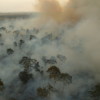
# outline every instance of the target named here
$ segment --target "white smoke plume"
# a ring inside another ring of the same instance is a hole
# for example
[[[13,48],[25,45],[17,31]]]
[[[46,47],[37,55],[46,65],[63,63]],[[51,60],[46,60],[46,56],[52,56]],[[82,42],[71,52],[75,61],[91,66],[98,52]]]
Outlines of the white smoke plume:
[[[0,90],[0,100],[94,100],[89,96],[88,92],[93,85],[100,82],[100,33],[99,35],[100,29],[100,13],[99,15],[100,7],[100,0],[70,0],[69,2],[62,6],[59,1],[55,0],[39,0],[38,10],[42,13],[33,18],[21,19],[8,19],[0,21],[0,48],[0,77],[4,83],[4,90],[1,92]],[[29,80],[27,84],[23,85],[19,77],[19,73],[23,71],[23,66],[19,62],[23,57],[27,57],[35,59],[39,62],[40,68],[44,73],[43,76],[35,70],[31,69],[30,73],[33,75],[34,79]],[[61,82],[56,82],[48,78],[47,69],[51,66],[56,66],[60,69],[61,73],[67,73],[72,76],[72,83],[68,85]],[[48,86],[49,83],[54,87],[55,91],[51,92],[47,98],[42,98],[37,95],[37,88],[41,87],[43,88]],[[54,64],[45,64],[42,58],[46,56],[46,59],[53,59]],[[6,51],[11,48],[13,50],[10,54]]]

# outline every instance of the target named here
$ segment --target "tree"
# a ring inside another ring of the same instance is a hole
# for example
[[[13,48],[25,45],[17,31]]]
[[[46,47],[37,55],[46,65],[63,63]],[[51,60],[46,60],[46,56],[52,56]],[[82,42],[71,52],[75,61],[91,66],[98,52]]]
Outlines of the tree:
[[[0,27],[0,31],[6,31],[6,28],[4,27]]]
[[[65,61],[66,59],[66,57],[62,55],[57,55],[57,58],[61,61]]]
[[[14,46],[17,46],[17,42],[14,42]]]
[[[22,82],[22,83],[26,84],[29,80],[33,78],[33,75],[27,72],[27,71],[23,71],[19,73],[19,77]]]
[[[47,72],[49,73],[49,78],[51,79],[55,79],[53,80],[57,81],[61,72],[60,72],[59,68],[58,68],[55,66],[50,66],[52,67],[48,68]]]
[[[21,39],[19,43],[20,48],[25,42],[25,41]]]
[[[22,58],[19,62],[19,64],[22,64],[24,68],[24,70],[29,71],[30,68],[35,64],[36,64],[37,60],[29,58],[30,57],[22,57]]]
[[[44,88],[37,88],[37,95],[44,98],[48,97],[49,93],[48,89]]]
[[[55,66],[50,66],[52,67],[48,68],[47,72],[51,74],[60,74],[60,72],[59,68],[58,68]]]
[[[7,50],[7,54],[10,55],[14,53],[14,50],[10,48],[8,49]]]
[[[2,34],[0,34],[0,37],[2,37]]]
[[[56,57],[50,57],[52,58],[48,59],[44,56],[43,55],[42,59],[45,64],[56,64],[57,62],[55,58]]]
[[[96,84],[89,92],[90,94],[93,99],[94,100],[100,100],[100,83]]]
[[[4,84],[2,80],[0,78],[0,91],[3,91],[4,89]]]
[[[72,83],[72,76],[71,76],[67,73],[61,73],[59,79],[61,81],[65,83],[69,83],[67,84]]]
[[[50,66],[52,67],[48,68],[47,72],[49,73],[49,77],[50,79],[54,79],[56,81],[60,81],[66,84],[67,83],[68,84],[72,83],[72,76],[67,73],[61,73],[59,69],[60,68],[58,68],[55,66]]]
[[[15,98],[11,98],[8,100],[17,100]]]
[[[35,39],[36,39],[36,36],[34,35],[30,35],[30,40]]]

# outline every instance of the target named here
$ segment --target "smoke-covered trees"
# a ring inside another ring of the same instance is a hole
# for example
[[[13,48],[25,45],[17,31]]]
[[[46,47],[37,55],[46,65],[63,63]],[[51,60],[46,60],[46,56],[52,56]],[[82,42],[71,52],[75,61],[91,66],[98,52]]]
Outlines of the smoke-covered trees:
[[[8,49],[7,50],[7,54],[10,55],[14,53],[14,50],[10,48]]]
[[[50,66],[52,67],[48,68],[47,72],[51,74],[60,74],[61,73],[59,69],[60,68],[58,68],[55,66]]]
[[[19,62],[19,64],[23,65],[24,69],[24,70],[28,71],[33,65],[33,64],[37,61],[28,57],[22,57],[22,58]]]
[[[16,63],[17,63],[19,68],[18,71],[19,69],[18,74],[16,68],[15,69],[15,76],[16,74],[18,75],[13,77],[17,79],[11,79],[11,83],[7,84],[6,83],[4,87],[4,84],[2,80],[0,80],[0,93],[2,93],[6,91],[10,93],[7,94],[8,99],[6,100],[16,100],[14,97],[21,95],[19,96],[24,96],[25,94],[24,95],[25,91],[27,94],[27,89],[32,88],[32,92],[33,94],[37,94],[33,97],[34,99],[36,95],[40,98],[44,98],[48,99],[49,96],[53,93],[57,94],[62,91],[62,90],[55,86],[57,86],[60,80],[61,84],[63,83],[67,83],[63,86],[67,86],[67,85],[72,82],[72,78],[69,74],[65,73],[62,73],[60,69],[57,66],[58,62],[66,60],[65,56],[60,55],[52,56],[46,56],[42,55],[38,60],[34,58],[32,58],[33,56],[32,57],[26,53],[24,57],[23,53],[19,56],[18,56],[20,59],[13,59],[14,61],[14,63],[12,62],[14,66],[14,68]],[[14,57],[17,53],[21,52],[20,53],[24,51],[27,48],[24,48],[24,44],[27,45],[27,40],[30,44],[30,42],[34,42],[33,39],[37,39],[37,37],[33,34],[26,35],[29,37],[25,37],[25,40],[23,35],[20,35],[20,31],[18,30],[14,30],[16,31],[12,31],[16,39],[12,40],[11,44],[10,45],[8,49],[7,47],[6,53],[9,55],[5,56],[9,58],[5,60],[4,61],[3,63],[11,57],[14,58]],[[46,68],[48,66],[50,66],[47,70],[43,69]],[[34,84],[38,84],[37,85],[34,89]],[[32,84],[30,88],[29,84]],[[45,37],[45,39],[49,37]],[[26,50],[26,52],[30,52],[28,51]],[[22,100],[21,99],[17,99],[18,100]],[[4,37],[3,35],[1,38]],[[46,85],[42,85],[45,84],[46,82]],[[10,32],[9,29],[8,32]],[[42,41],[42,39],[39,40]],[[6,44],[7,43],[3,44],[6,45]],[[16,58],[17,58],[17,56],[15,57]],[[4,89],[5,86],[5,91]],[[13,38],[12,36],[11,38]],[[10,60],[12,61],[12,59]],[[29,98],[31,98],[30,96]],[[23,98],[22,99],[23,100],[24,100]],[[13,56],[10,56],[11,55]],[[34,93],[33,92],[34,90]],[[11,93],[13,94],[10,94]]]
[[[57,64],[57,62],[55,58],[56,57],[50,57],[52,58],[48,59],[44,56],[43,55],[42,59],[45,64]]]
[[[0,91],[3,91],[4,89],[4,84],[2,80],[0,78]]]
[[[21,57],[23,58],[19,61],[19,64],[23,65],[24,70],[27,71],[28,71],[32,68],[33,68],[37,71],[40,71],[39,68],[40,67],[39,62],[35,59],[33,59],[29,57],[23,56],[25,57]]]
[[[12,98],[8,99],[11,100],[16,100],[18,99]]]
[[[58,54],[57,57],[59,60],[64,62],[67,58],[65,56]]]
[[[27,72],[27,71],[23,71],[19,73],[19,77],[23,84],[24,83],[25,84],[26,83],[31,79],[33,78],[33,75]]]
[[[0,37],[1,39],[2,35],[0,32]]]
[[[56,92],[56,88],[55,90],[54,87],[52,85],[48,84],[48,85],[42,88],[41,87],[37,88],[37,95],[43,98],[48,98],[46,97],[50,96],[51,91],[52,92]]]
[[[20,80],[24,83],[26,83],[31,79],[33,79],[33,74],[31,72],[32,70],[36,70],[35,71],[40,73],[41,75],[42,71],[38,68],[40,67],[39,62],[35,59],[33,59],[29,57],[23,56],[25,57],[21,57],[23,58],[19,61],[19,65],[20,64],[23,66],[24,70],[25,71],[20,72],[19,75]]]
[[[61,73],[59,79],[61,81],[67,84],[73,83],[72,82],[72,76],[67,73]]]
[[[30,36],[29,40],[36,39],[36,36],[34,35],[30,35]]]
[[[30,68],[32,67],[36,60],[32,59],[28,57],[22,57],[22,58],[19,62],[19,64],[23,65],[24,71],[20,72],[19,75],[20,80],[25,84],[26,83],[31,79],[33,78],[33,76],[30,72]]]
[[[67,73],[61,73],[59,69],[60,68],[58,68],[55,66],[50,66],[52,67],[48,68],[47,72],[49,73],[49,77],[50,79],[54,79],[56,81],[60,81],[68,84],[71,83],[72,83],[72,76]]]
[[[6,27],[0,27],[0,31],[6,31]]]
[[[61,72],[60,72],[59,68],[58,68],[55,66],[50,66],[52,67],[48,68],[47,72],[49,73],[49,78],[51,79],[55,79],[53,80],[57,81],[59,77]]]
[[[97,84],[89,91],[90,95],[91,96],[93,100],[100,100],[100,83]]]
[[[21,47],[25,42],[25,41],[21,39],[19,42],[19,47]]]
[[[49,93],[48,89],[44,88],[37,88],[37,94],[38,96],[46,98],[49,94]]]

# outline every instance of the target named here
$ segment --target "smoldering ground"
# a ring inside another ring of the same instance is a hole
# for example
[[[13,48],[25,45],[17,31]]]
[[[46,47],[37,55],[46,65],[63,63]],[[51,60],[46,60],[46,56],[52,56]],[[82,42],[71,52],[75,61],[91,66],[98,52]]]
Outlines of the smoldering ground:
[[[0,99],[5,100],[46,100],[85,100],[95,100],[90,96],[89,92],[94,85],[100,83],[100,61],[99,63],[100,57],[100,45],[99,47],[100,40],[100,36],[99,32],[100,26],[100,16],[99,12],[100,8],[100,1],[96,0],[90,1],[92,0],[70,0],[67,5],[61,6],[59,2],[55,0],[54,1],[50,0],[41,0],[39,4],[39,11],[44,12],[37,17],[30,19],[20,19],[6,20],[0,24],[0,35],[1,33],[0,40],[0,77],[3,83],[4,83],[4,87],[3,91],[0,91]],[[47,70],[52,66],[57,66],[61,73],[68,73],[72,78],[72,82],[68,84],[61,81],[56,81],[48,77],[48,73]],[[35,59],[39,64],[39,69],[35,66],[34,68],[34,64],[32,61],[32,68],[30,67],[28,74],[24,74],[26,78],[20,78],[19,73],[24,71],[23,59],[27,59],[26,62],[30,59]],[[45,94],[45,90],[48,94],[48,85],[50,90],[49,95]],[[44,94],[39,93],[42,91]],[[100,99],[98,96],[97,100]],[[27,77],[30,76],[30,78]]]

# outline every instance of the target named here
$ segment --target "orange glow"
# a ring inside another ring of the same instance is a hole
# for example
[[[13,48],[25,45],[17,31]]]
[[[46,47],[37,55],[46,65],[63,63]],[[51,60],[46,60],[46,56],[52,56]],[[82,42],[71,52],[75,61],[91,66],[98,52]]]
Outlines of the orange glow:
[[[56,0],[62,5],[60,6],[65,6],[70,0]]]

